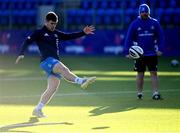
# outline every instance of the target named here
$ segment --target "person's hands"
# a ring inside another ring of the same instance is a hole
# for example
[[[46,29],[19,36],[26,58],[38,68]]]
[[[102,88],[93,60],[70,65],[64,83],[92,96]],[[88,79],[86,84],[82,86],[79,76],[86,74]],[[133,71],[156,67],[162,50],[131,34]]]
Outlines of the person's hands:
[[[160,51],[156,51],[157,56],[161,56],[162,54],[162,52]]]
[[[19,55],[16,60],[15,63],[16,64],[18,64],[20,60],[24,58],[24,55]]]
[[[91,25],[92,26],[86,26],[83,30],[85,34],[94,34],[95,28],[95,27]]]
[[[131,59],[132,59],[132,58],[129,54],[125,56],[126,58]]]

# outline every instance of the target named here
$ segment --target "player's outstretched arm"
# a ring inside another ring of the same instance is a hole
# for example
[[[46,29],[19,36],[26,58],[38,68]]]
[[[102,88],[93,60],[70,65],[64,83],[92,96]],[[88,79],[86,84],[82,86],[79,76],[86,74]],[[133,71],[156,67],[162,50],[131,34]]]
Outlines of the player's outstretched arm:
[[[95,27],[91,25],[92,26],[86,26],[83,30],[85,34],[94,34],[95,28]]]
[[[24,55],[19,55],[16,59],[15,64],[18,64],[20,60],[24,58]]]

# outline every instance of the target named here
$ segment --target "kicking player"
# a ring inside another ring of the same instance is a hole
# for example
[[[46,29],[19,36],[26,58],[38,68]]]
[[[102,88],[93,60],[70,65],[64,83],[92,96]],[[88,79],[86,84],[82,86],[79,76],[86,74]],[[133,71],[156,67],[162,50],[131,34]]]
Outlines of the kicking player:
[[[56,29],[56,26],[58,22],[58,16],[53,12],[48,12],[45,19],[45,23],[43,27],[40,29],[36,30],[29,36],[27,38],[23,44],[18,57],[17,58],[15,63],[17,64],[20,60],[24,58],[24,52],[28,46],[34,42],[36,43],[39,49],[41,57],[41,61],[40,66],[46,73],[48,77],[47,82],[47,88],[43,94],[42,93],[41,98],[39,102],[33,111],[32,115],[39,117],[45,117],[45,116],[42,111],[42,109],[50,100],[53,96],[57,90],[60,84],[60,80],[62,76],[64,78],[67,80],[80,85],[83,89],[87,87],[91,83],[95,81],[96,77],[82,78],[79,77],[70,71],[59,59],[59,49],[58,45],[61,40],[66,40],[75,39],[83,36],[89,34],[94,34],[95,28],[92,26],[86,26],[83,30],[83,31],[72,33],[64,33]]]
[[[139,45],[144,51],[144,55],[143,59],[135,60],[134,70],[137,71],[136,86],[137,84],[137,97],[140,99],[144,98],[143,97],[143,92],[142,94],[143,89],[144,79],[144,74],[146,70],[146,66],[147,66],[150,73],[152,85],[153,92],[152,97],[155,101],[161,99],[160,92],[159,94],[158,87],[158,78],[157,74],[158,56],[162,55],[163,41],[163,35],[161,27],[158,21],[150,16],[150,9],[148,5],[147,4],[143,4],[139,6],[139,15],[137,19],[132,22],[128,30],[128,31],[125,43],[125,49],[126,57],[130,58],[128,51],[130,47],[131,46],[135,44],[135,45]]]

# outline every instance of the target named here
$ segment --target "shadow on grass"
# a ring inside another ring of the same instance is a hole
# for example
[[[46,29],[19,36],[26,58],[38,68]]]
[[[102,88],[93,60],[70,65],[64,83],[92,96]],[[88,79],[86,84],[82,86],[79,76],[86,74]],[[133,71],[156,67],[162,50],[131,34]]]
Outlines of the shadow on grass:
[[[154,100],[148,97],[142,100],[136,99],[132,97],[126,98],[113,97],[113,99],[111,98],[110,97],[109,100],[106,100],[107,103],[102,103],[101,105],[97,106],[93,109],[89,111],[91,117],[92,116],[96,116],[111,113],[116,113],[120,112],[129,111],[137,109],[144,108],[159,109],[159,108],[163,109],[174,108],[179,106],[179,103],[175,102],[172,102],[174,99],[167,98],[162,100]],[[105,98],[107,99],[109,98],[108,97]]]
[[[102,127],[97,127],[91,128],[94,130],[100,130],[110,128],[109,126],[104,126]]]
[[[28,133],[32,133],[34,132],[27,131],[13,130],[15,129],[25,127],[39,126],[46,125],[62,125],[60,124],[65,125],[73,125],[73,123],[63,122],[56,122],[52,123],[54,122],[48,123],[38,123],[39,121],[40,120],[36,117],[30,117],[29,121],[27,122],[20,123],[8,125],[4,126],[0,128],[0,132],[13,132]]]
[[[127,111],[133,110],[137,108],[138,107],[128,106],[124,106],[120,107],[117,105],[104,105],[106,106],[101,106],[94,109],[89,112],[90,114],[91,112],[90,116],[96,116],[109,113],[113,113]]]

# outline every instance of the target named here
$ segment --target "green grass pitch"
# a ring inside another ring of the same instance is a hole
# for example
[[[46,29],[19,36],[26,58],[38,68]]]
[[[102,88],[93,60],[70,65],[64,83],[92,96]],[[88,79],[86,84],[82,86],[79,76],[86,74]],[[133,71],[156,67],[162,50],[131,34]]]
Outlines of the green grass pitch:
[[[61,58],[62,62],[72,70],[76,74],[79,76],[97,76],[97,80],[94,84],[90,85],[88,89],[82,90],[78,85],[62,80],[58,91],[48,105],[44,109],[44,113],[48,116],[45,118],[37,119],[31,115],[32,111],[39,99],[41,94],[46,89],[46,77],[39,67],[39,57],[26,57],[18,65],[14,65],[15,57],[13,56],[0,56],[0,132],[7,133],[180,133],[180,67],[176,67],[174,68],[170,66],[170,60],[173,58],[160,58],[159,63],[159,73],[160,91],[164,99],[165,100],[155,101],[151,99],[151,86],[149,74],[146,72],[144,87],[144,100],[137,100],[136,96],[135,81],[135,77],[136,73],[132,71],[133,61],[120,57],[84,57],[78,56],[72,57],[66,56]]]

